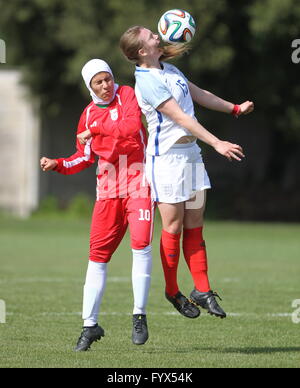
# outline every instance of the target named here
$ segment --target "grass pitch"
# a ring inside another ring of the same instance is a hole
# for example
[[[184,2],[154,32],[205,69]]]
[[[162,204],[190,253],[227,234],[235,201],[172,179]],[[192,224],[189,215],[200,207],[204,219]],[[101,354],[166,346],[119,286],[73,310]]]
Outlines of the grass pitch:
[[[159,225],[157,225],[154,240],[154,271],[148,311],[150,338],[147,344],[136,348],[131,342],[131,322],[132,302],[131,279],[131,255],[128,234],[110,264],[108,283],[103,303],[100,321],[106,332],[105,338],[93,345],[91,351],[79,354],[72,352],[81,330],[81,315],[82,291],[87,264],[89,232],[89,222],[59,218],[39,218],[23,221],[0,218],[0,298],[6,302],[6,323],[0,323],[0,367],[44,367],[152,368],[257,367],[300,368],[300,324],[293,323],[292,316],[296,314],[291,302],[300,298],[300,225],[211,222],[206,223],[205,234],[209,257],[209,270],[212,287],[224,298],[220,305],[230,314],[226,320],[220,320],[202,311],[201,317],[195,320],[189,320],[179,315],[164,298],[164,284],[159,255]],[[180,289],[187,295],[192,289],[192,280],[181,255],[180,278]]]

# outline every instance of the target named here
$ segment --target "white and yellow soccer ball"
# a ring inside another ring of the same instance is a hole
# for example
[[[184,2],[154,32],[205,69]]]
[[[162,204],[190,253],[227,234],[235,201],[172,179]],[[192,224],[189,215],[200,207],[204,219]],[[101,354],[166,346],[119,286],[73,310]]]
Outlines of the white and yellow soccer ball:
[[[159,21],[158,26],[158,31],[163,41],[171,44],[178,43],[185,43],[190,41],[193,37],[195,33],[196,27],[195,21],[191,15],[186,11],[178,9],[174,9],[166,12],[162,15]]]

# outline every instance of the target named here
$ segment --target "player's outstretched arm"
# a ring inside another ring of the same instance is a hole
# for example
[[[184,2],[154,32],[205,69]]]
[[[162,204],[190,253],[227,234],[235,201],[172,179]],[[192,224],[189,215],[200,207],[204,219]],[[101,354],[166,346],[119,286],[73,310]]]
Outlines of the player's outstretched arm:
[[[229,142],[223,141],[219,139],[207,130],[196,120],[182,111],[175,98],[171,98],[161,104],[157,109],[158,110],[170,118],[179,125],[187,129],[196,137],[200,140],[211,146],[219,153],[224,156],[230,161],[235,160],[240,161],[246,156],[243,154],[243,150],[241,146]]]
[[[191,82],[189,82],[189,88],[193,101],[206,108],[217,111],[235,115],[237,117],[243,114],[251,113],[254,109],[254,103],[251,101],[247,101],[239,105],[234,104],[223,99],[219,97],[208,91],[202,89],[197,86]]]
[[[42,157],[40,161],[40,166],[43,171],[49,171],[53,170],[61,174],[66,175],[74,174],[79,172],[91,166],[95,161],[95,155],[91,149],[91,141],[87,141],[85,145],[83,146],[79,144],[79,141],[77,141],[78,145],[77,146],[77,152],[71,156],[67,158],[50,159],[46,157]]]

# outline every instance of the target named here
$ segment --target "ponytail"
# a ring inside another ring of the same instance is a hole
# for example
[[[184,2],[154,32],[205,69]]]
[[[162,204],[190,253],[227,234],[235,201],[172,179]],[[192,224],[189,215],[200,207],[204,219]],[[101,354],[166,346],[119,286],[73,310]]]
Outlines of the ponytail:
[[[179,57],[189,52],[191,48],[190,44],[186,43],[176,43],[178,44],[167,45],[162,47],[162,51],[163,53],[161,57],[160,58],[161,61],[164,61],[175,58],[175,57]]]

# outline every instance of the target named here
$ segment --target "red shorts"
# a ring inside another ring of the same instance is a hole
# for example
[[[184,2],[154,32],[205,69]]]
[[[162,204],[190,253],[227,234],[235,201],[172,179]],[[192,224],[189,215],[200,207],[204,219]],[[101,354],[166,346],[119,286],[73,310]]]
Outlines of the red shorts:
[[[113,254],[118,247],[124,236],[129,225],[132,249],[141,250],[151,244],[153,231],[154,209],[154,203],[150,197],[144,198],[133,198],[129,196],[125,198],[115,198],[102,200],[98,200],[95,205],[92,220],[90,240],[90,260],[97,262],[109,262]]]

